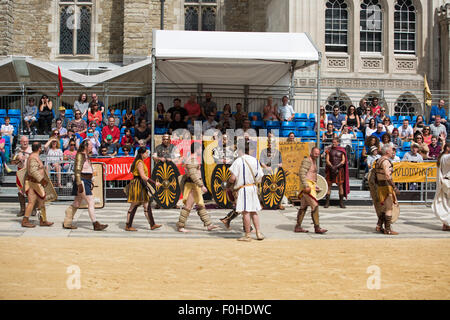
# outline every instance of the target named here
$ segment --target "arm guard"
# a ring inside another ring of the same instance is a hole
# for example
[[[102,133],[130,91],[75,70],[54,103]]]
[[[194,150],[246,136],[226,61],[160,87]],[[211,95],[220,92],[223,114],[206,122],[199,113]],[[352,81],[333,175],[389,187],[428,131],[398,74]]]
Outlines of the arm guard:
[[[306,158],[302,161],[299,173],[301,186],[304,188],[308,187],[308,184],[306,179],[306,175],[312,165],[311,161],[307,158]]]
[[[85,156],[81,153],[77,153],[75,159],[74,172],[76,184],[78,185],[82,183],[81,180],[81,173],[85,160]]]
[[[186,172],[187,176],[191,178],[191,179],[197,186],[201,188],[204,186],[202,181],[200,177],[198,175],[197,165],[195,164],[187,164],[186,167]]]

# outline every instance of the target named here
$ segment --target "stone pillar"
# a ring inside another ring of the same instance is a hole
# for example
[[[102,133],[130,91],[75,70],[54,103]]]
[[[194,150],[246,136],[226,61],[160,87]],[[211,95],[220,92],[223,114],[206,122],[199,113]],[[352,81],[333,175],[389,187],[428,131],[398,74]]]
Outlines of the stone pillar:
[[[245,32],[250,30],[249,15],[249,0],[226,0],[224,3],[224,7],[225,11],[223,17],[223,23],[226,31],[238,31]]]
[[[443,97],[446,101],[447,104],[450,100],[450,92],[449,94],[450,86],[450,57],[449,53],[450,47],[450,29],[449,31],[450,23],[450,2],[440,7],[439,17],[440,29],[440,53],[441,57],[440,66],[440,90],[445,90],[448,97]]]
[[[0,56],[5,56],[11,54],[11,51],[13,43],[13,31],[14,19],[13,10],[14,2],[7,0],[0,0],[0,12],[3,12],[0,15]]]

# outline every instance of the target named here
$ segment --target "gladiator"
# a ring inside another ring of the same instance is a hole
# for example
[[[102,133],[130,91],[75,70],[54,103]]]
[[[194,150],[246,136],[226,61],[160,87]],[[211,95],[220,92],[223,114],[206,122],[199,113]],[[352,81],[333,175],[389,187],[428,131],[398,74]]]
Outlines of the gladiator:
[[[300,191],[299,198],[302,202],[297,214],[297,223],[293,232],[301,232],[305,233],[309,231],[301,227],[302,222],[308,207],[311,207],[311,214],[314,226],[315,233],[322,234],[327,232],[328,230],[320,228],[319,219],[319,207],[317,197],[317,192],[321,190],[317,187],[317,160],[320,156],[320,148],[314,147],[311,152],[309,157],[305,157],[301,164],[299,172],[300,182]]]
[[[337,184],[339,188],[339,203],[341,208],[346,208],[342,199],[347,196],[349,192],[349,185],[348,162],[346,153],[345,149],[339,146],[339,138],[333,138],[331,148],[325,151],[326,153],[326,165],[325,169],[326,179],[328,186],[328,191],[326,197],[326,202],[324,207],[328,208],[330,204],[330,199],[331,189],[333,184]]]

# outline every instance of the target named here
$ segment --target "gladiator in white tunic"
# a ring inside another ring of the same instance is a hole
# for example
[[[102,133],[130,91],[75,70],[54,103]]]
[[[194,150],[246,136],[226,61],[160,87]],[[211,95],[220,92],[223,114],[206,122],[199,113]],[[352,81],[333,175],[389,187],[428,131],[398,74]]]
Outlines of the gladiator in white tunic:
[[[434,200],[432,204],[432,209],[435,214],[441,221],[447,229],[450,227],[450,154],[446,154],[441,156],[437,174],[436,194]]]
[[[231,166],[230,170],[236,178],[235,187],[238,190],[237,195],[236,212],[253,212],[260,211],[261,207],[257,190],[257,183],[261,182],[264,173],[259,162],[256,158],[249,155],[243,155],[235,160]]]

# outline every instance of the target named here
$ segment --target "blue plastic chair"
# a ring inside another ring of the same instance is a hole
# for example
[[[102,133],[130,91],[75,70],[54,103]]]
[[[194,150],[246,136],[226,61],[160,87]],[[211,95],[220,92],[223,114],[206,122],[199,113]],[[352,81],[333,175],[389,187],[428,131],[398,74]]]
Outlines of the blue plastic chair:
[[[168,129],[169,128],[161,127],[155,127],[154,133],[158,135],[161,135],[167,133]]]
[[[257,118],[256,122],[257,121],[261,121],[262,120],[262,116],[260,112],[251,112],[247,115],[249,116],[249,120],[252,121],[253,121],[253,116],[256,116]]]
[[[308,122],[304,121],[300,122],[296,122],[296,125],[297,129],[300,129],[305,130],[308,126],[309,128],[309,126]]]
[[[265,127],[264,123],[265,122],[261,120],[259,121],[251,121],[251,127],[254,129],[263,128]]]
[[[297,126],[295,122],[291,121],[285,121],[281,122],[281,129],[291,129],[295,130]]]
[[[19,118],[20,120],[21,116],[21,110],[19,109],[9,109],[8,112],[8,116],[11,118]]]
[[[357,131],[356,134],[357,139],[360,140],[364,141],[364,137],[363,132],[359,131]]]
[[[269,129],[279,129],[281,127],[281,123],[278,121],[267,121],[266,124],[266,128]]]
[[[404,141],[402,145],[402,150],[405,151],[410,151],[411,149],[411,142],[407,141]]]
[[[7,113],[7,110],[5,109],[0,109],[0,118],[2,118],[6,117]]]

